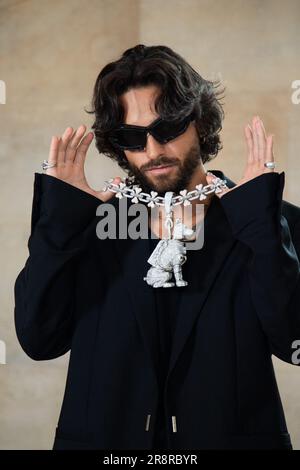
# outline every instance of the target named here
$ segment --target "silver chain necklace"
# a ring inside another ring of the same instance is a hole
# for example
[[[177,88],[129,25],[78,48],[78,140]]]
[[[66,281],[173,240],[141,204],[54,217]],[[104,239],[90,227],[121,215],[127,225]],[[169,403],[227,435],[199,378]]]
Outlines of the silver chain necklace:
[[[211,184],[205,185],[202,184],[196,185],[194,190],[187,192],[186,189],[180,191],[176,197],[172,191],[166,192],[164,197],[158,195],[157,191],[151,191],[150,194],[143,192],[139,185],[133,184],[128,185],[123,182],[116,184],[112,183],[113,179],[106,181],[103,191],[111,191],[116,193],[116,197],[120,199],[124,197],[131,198],[133,203],[144,202],[151,208],[158,206],[164,206],[165,214],[165,220],[164,224],[168,232],[168,238],[160,240],[147,261],[151,266],[143,279],[149,285],[153,287],[171,287],[176,286],[181,287],[185,286],[189,283],[183,279],[182,272],[182,265],[187,261],[186,250],[183,240],[188,239],[196,233],[184,224],[181,219],[177,218],[174,224],[173,215],[173,207],[182,204],[185,206],[190,205],[192,200],[198,199],[202,200],[206,199],[208,194],[221,192],[226,186],[227,181],[219,178],[215,177]],[[173,274],[176,282],[171,281]],[[126,181],[130,181],[128,177]]]
[[[112,183],[113,178],[105,182],[104,191],[108,190],[116,193],[116,197],[120,199],[124,197],[131,198],[133,203],[146,202],[148,207],[161,206],[165,206],[165,197],[157,196],[157,192],[151,190],[150,194],[143,192],[141,187],[135,184],[127,186],[123,181],[118,184]],[[216,192],[221,192],[226,186],[227,180],[223,180],[215,176],[213,183],[203,186],[203,184],[196,185],[194,190],[187,192],[186,189],[180,191],[178,195],[171,198],[171,206],[175,206],[183,203],[184,206],[192,204],[189,201],[197,199],[202,200],[206,199],[207,195]]]

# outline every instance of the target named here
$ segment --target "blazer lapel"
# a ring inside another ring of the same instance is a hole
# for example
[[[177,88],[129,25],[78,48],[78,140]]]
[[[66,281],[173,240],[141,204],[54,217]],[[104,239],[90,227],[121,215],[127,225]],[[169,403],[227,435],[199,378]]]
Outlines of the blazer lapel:
[[[203,247],[198,250],[187,250],[187,261],[183,266],[183,278],[188,281],[189,285],[183,288],[187,291],[182,295],[178,313],[171,354],[169,366],[168,377],[169,377],[190,334],[194,324],[198,317],[203,307],[205,301],[211,290],[218,273],[227,257],[232,249],[236,241],[233,237],[227,218],[218,197],[214,195],[211,202],[204,219],[204,240]],[[209,170],[217,176],[227,180],[227,186],[230,188],[235,186],[234,182],[228,178],[220,170]]]
[[[183,267],[183,278],[187,280],[189,285],[182,288],[184,290],[179,308],[169,366],[168,377],[171,373],[186,342],[194,324],[214,283],[218,273],[234,244],[235,240],[232,236],[228,222],[218,197],[214,195],[204,220],[204,246],[198,250],[187,250],[187,261]],[[134,313],[136,317],[156,379],[157,365],[159,361],[157,344],[156,315],[154,288],[148,285],[143,279],[150,266],[147,260],[151,253],[149,239],[122,239],[116,238],[115,244],[117,256],[132,303]],[[226,181],[229,188],[236,185],[219,170],[209,170]],[[190,273],[190,279],[186,276]]]
[[[157,380],[156,370],[159,359],[158,355],[157,342],[156,320],[155,313],[156,309],[155,302],[155,298],[153,288],[146,283],[143,278],[146,274],[150,266],[147,260],[151,253],[150,245],[148,239],[139,238],[135,240],[130,238],[122,239],[114,239],[117,256],[124,279],[132,304],[134,313],[139,326],[156,380]],[[127,216],[129,225],[132,216]]]

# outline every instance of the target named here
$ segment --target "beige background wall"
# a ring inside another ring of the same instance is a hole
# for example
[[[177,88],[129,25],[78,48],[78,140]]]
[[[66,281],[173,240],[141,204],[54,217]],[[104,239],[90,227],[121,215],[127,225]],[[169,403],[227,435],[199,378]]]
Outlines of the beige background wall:
[[[17,342],[13,321],[13,284],[28,255],[27,246],[29,231],[34,171],[41,172],[40,163],[47,157],[51,135],[61,135],[67,126],[91,125],[92,119],[82,108],[89,106],[93,85],[99,71],[107,62],[117,59],[124,50],[139,43],[168,45],[184,56],[206,79],[220,76],[227,88],[225,102],[225,118],[223,134],[224,149],[207,168],[222,170],[235,181],[241,176],[245,157],[243,127],[254,114],[260,114],[268,131],[275,134],[275,155],[278,163],[277,170],[286,172],[285,199],[300,206],[300,190],[297,182],[300,175],[300,143],[299,138],[300,106],[291,102],[291,83],[300,78],[299,56],[300,50],[299,38],[300,0],[229,0],[91,0],[84,2],[77,0],[0,0],[0,79],[5,81],[7,88],[7,103],[0,106],[0,134],[1,276],[0,338],[7,343],[7,365],[0,365],[0,449],[51,449],[65,384],[68,355],[53,361],[34,362],[25,355]],[[300,369],[274,359],[279,385],[294,446],[300,450]],[[93,145],[87,159],[87,175],[91,184],[100,189],[105,179],[122,173],[110,160],[98,155]]]

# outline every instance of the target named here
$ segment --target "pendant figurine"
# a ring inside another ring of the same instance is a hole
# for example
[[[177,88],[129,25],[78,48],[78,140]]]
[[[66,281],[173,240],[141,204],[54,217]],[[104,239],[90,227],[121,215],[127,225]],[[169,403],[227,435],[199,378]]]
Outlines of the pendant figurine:
[[[165,195],[165,209],[166,213],[165,220],[165,225],[168,230],[168,238],[160,240],[147,261],[151,266],[148,271],[146,277],[142,278],[147,282],[147,284],[155,288],[160,287],[171,287],[176,286],[180,287],[188,285],[187,281],[183,280],[182,271],[182,265],[187,261],[186,248],[183,242],[184,239],[189,238],[194,235],[194,231],[186,226],[180,219],[176,219],[175,224],[173,222],[173,217],[171,206],[172,192],[167,192]],[[174,273],[175,282],[171,280]],[[171,230],[173,227],[173,234],[171,238]]]

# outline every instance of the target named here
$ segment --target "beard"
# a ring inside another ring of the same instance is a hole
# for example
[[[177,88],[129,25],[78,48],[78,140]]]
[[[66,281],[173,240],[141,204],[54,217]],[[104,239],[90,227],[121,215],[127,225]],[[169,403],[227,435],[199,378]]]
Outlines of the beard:
[[[189,151],[183,160],[167,158],[168,157],[162,157],[152,161],[150,164],[146,165],[140,169],[134,165],[129,164],[130,169],[129,173],[132,184],[136,184],[140,186],[143,192],[156,191],[159,196],[163,196],[166,191],[171,191],[177,194],[182,190],[186,189],[193,175],[201,160],[199,145],[194,145]],[[152,179],[146,176],[146,170],[162,165],[167,165],[170,164],[174,164],[178,167],[175,175],[156,175]]]

